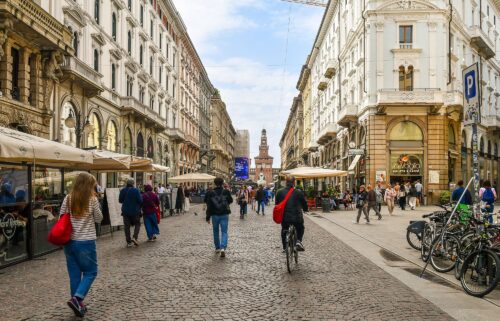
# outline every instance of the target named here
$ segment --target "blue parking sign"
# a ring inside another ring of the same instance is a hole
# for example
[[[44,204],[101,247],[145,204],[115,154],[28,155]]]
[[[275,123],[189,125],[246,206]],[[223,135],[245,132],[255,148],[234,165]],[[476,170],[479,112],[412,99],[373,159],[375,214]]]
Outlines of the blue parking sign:
[[[477,84],[476,80],[477,78],[476,74],[476,70],[472,69],[465,74],[464,79],[464,95],[468,103],[471,98],[475,98],[477,94]]]

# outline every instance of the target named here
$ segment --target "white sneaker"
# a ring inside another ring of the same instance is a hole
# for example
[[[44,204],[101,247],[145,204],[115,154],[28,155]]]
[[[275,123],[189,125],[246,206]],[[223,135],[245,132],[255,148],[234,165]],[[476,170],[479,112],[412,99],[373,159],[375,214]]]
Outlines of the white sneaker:
[[[225,255],[225,250],[223,249],[221,249],[220,252],[220,257],[223,258],[227,255]]]

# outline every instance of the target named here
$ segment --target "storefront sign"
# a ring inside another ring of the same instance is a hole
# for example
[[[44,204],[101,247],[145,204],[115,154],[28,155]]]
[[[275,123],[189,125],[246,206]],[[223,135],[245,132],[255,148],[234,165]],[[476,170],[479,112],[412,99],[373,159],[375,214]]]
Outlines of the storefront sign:
[[[385,170],[377,170],[376,173],[376,182],[385,182],[386,180],[387,175]]]
[[[364,149],[349,149],[348,152],[349,156],[360,155],[364,155]]]
[[[0,222],[0,229],[2,229],[3,234],[9,241],[15,234],[17,226],[18,227],[22,227],[26,224],[22,221],[18,220],[17,221],[13,214],[9,213],[6,213]]]
[[[422,155],[417,155],[401,154],[399,155],[391,155],[391,175],[396,176],[422,176]]]

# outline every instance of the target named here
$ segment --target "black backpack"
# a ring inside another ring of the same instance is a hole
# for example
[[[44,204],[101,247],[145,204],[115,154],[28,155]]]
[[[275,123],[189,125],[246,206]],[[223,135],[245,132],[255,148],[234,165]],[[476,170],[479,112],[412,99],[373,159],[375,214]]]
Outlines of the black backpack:
[[[212,209],[214,213],[211,214],[229,214],[229,205],[227,199],[224,195],[224,190],[220,190],[219,194],[216,190],[210,198],[211,208]]]

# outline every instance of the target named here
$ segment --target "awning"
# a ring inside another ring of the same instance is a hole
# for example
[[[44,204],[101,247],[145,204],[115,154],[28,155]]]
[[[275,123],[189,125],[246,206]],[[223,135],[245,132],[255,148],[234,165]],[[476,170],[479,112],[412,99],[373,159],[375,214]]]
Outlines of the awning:
[[[338,170],[331,169],[327,169],[316,167],[301,167],[293,169],[284,171],[279,174],[282,176],[291,175],[297,178],[319,178],[334,177],[347,176],[347,172]]]
[[[0,127],[0,161],[11,162],[25,162],[37,165],[56,166],[72,166],[84,164],[92,164],[93,160],[92,153],[63,144],[4,127]]]
[[[174,183],[193,182],[200,183],[204,183],[213,182],[216,177],[205,173],[189,173],[187,174],[186,174],[169,178],[169,182]]]
[[[145,172],[156,173],[158,172],[163,173],[170,172],[170,168],[168,167],[156,164],[150,164],[145,166],[139,167],[135,167],[131,168],[131,171],[138,172]]]
[[[123,154],[114,153],[114,152],[98,150],[92,151],[93,157],[93,164],[87,167],[90,170],[100,171],[115,170],[129,169],[131,165],[132,160],[132,156]]]
[[[362,155],[356,155],[349,167],[348,170],[349,171],[355,170],[354,169],[359,161]]]

